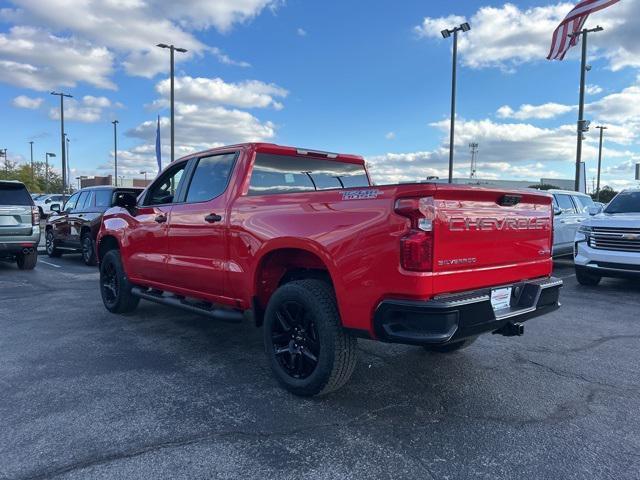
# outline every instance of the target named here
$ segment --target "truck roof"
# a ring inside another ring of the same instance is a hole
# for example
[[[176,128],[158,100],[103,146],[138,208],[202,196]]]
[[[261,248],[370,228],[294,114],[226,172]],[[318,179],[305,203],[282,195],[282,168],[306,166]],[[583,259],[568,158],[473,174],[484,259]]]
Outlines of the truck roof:
[[[365,161],[363,157],[358,155],[329,152],[320,150],[305,148],[280,145],[272,143],[258,142],[248,142],[218,147],[188,155],[179,159],[180,160],[186,159],[205,154],[212,154],[221,151],[225,151],[236,148],[249,149],[266,153],[294,156],[307,156],[311,158],[320,158],[351,163],[364,164]]]

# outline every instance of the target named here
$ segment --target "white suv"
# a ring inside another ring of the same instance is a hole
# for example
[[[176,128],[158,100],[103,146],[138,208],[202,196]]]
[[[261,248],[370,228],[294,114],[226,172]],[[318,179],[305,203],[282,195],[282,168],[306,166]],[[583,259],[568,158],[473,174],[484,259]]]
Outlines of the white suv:
[[[592,216],[582,223],[575,238],[574,254],[577,279],[582,285],[597,285],[603,277],[640,278],[640,189],[624,190],[614,198],[603,211]],[[596,213],[597,209],[590,212]]]
[[[34,200],[35,204],[38,208],[41,217],[44,218],[52,214],[54,212],[50,209],[53,205],[57,205],[61,208],[64,201],[64,197],[60,194],[47,194],[41,196]]]
[[[547,192],[553,194],[554,217],[553,234],[554,232],[553,253],[554,257],[566,255],[571,255],[573,252],[575,236],[581,223],[589,218],[589,209],[595,206],[591,196],[578,192],[552,189]]]

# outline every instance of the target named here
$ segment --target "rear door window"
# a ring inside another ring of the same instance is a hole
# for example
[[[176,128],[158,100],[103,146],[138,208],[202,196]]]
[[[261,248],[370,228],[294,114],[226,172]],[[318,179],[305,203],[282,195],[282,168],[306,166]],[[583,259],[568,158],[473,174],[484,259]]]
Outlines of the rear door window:
[[[570,195],[564,194],[557,194],[555,196],[558,206],[563,214],[572,214],[576,213],[575,207],[572,200]]]
[[[360,187],[368,187],[369,183],[363,164],[320,159],[314,158],[258,153],[254,165],[249,188],[249,195],[288,193]]]
[[[103,190],[96,190],[95,195],[95,207],[111,207],[112,195],[112,191],[108,189]]]
[[[192,177],[188,190],[186,200],[187,203],[192,203],[209,201],[223,193],[226,189],[234,162],[237,155],[234,151],[231,153],[206,157],[199,159]]]
[[[590,196],[582,195],[574,195],[573,199],[580,213],[586,213],[589,207],[596,206]]]
[[[0,185],[0,205],[21,206],[29,206],[34,204],[25,186],[21,184],[10,184],[4,183]]]

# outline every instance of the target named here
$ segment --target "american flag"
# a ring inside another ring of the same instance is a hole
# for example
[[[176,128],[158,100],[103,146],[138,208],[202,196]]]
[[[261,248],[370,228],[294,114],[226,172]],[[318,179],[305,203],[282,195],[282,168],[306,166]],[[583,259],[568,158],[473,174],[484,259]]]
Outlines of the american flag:
[[[551,46],[547,59],[553,59],[562,60],[569,49],[578,43],[578,36],[569,37],[569,35],[576,33],[583,29],[584,24],[591,13],[601,10],[619,1],[620,0],[583,0],[576,5],[567,15],[556,29],[553,34]]]

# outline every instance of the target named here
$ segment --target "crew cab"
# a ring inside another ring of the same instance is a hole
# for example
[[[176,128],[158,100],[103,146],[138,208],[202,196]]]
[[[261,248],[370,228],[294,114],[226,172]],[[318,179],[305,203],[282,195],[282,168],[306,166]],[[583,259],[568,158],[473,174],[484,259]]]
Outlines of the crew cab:
[[[578,282],[583,285],[592,286],[598,285],[603,277],[633,278],[640,279],[640,189],[630,189],[619,193],[607,206],[601,213],[598,209],[592,210],[592,216],[581,224],[580,228],[575,237],[575,269]]]
[[[82,189],[72,195],[67,201],[62,209],[57,205],[53,205],[45,228],[46,250],[49,257],[59,257],[65,253],[81,253],[83,261],[89,266],[95,266],[97,262],[96,256],[95,241],[101,225],[102,214],[117,203],[119,197],[123,195],[138,195],[144,190],[140,188],[128,188],[109,186],[96,186]]]
[[[105,308],[114,313],[133,312],[141,298],[232,322],[247,318],[264,328],[264,343],[270,367],[279,383],[290,392],[305,396],[325,394],[342,386],[349,379],[356,362],[357,337],[422,346],[433,352],[450,352],[469,345],[478,335],[489,332],[510,336],[523,334],[523,321],[557,309],[561,281],[551,277],[552,196],[532,190],[506,191],[480,187],[430,183],[395,185],[372,185],[362,157],[260,143],[252,143],[215,149],[185,157],[169,165],[138,199],[125,195],[118,206],[104,213],[97,249],[100,263],[100,288]]]

